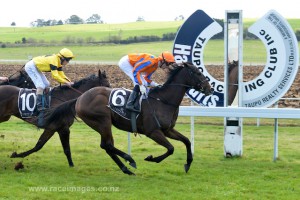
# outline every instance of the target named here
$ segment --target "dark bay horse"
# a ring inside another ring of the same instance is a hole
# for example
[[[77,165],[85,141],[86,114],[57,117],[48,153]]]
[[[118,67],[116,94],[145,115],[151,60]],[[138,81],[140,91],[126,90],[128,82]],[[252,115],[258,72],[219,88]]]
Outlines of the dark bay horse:
[[[106,73],[99,70],[98,76],[94,75],[94,74],[75,82],[72,88],[65,86],[60,86],[54,87],[51,93],[51,108],[55,107],[62,103],[72,99],[76,98],[86,91],[94,87],[99,86],[105,86],[109,87],[110,85],[106,76]],[[22,118],[19,112],[18,105],[18,99],[20,88],[14,86],[8,85],[0,86],[0,123],[4,122],[9,120],[11,116],[15,116],[27,122],[37,126],[37,122],[36,117],[28,118]],[[40,150],[45,144],[54,134],[57,131],[60,137],[64,152],[67,157],[69,164],[69,166],[73,166],[71,155],[69,141],[69,136],[70,132],[68,124],[64,127],[56,130],[50,129],[46,126],[44,127],[44,131],[40,137],[34,148],[28,151],[19,154],[15,152],[11,155],[12,158],[21,157],[25,157],[36,151]]]
[[[232,105],[233,102],[235,98],[238,88],[238,61],[233,60],[233,62],[229,63],[228,66],[229,66],[228,71],[228,105]]]
[[[30,78],[27,73],[24,69],[20,69],[22,70],[18,71],[12,75],[8,77],[10,79],[7,81],[1,82],[0,85],[11,85],[16,86],[22,88],[27,88],[31,89],[36,87]]]
[[[145,135],[166,148],[167,152],[157,157],[149,156],[144,160],[159,163],[173,153],[174,149],[173,145],[168,141],[166,137],[180,141],[185,144],[187,152],[187,162],[185,165],[185,170],[187,173],[193,160],[191,149],[191,144],[189,139],[174,129],[175,124],[178,116],[179,106],[187,90],[191,88],[202,92],[206,95],[210,95],[212,91],[209,83],[203,74],[199,71],[197,67],[189,63],[173,64],[173,69],[170,71],[168,79],[163,86],[152,89],[149,93],[147,99],[142,101],[142,109],[137,121],[137,132]],[[114,112],[108,107],[108,103],[110,95],[113,89],[105,87],[96,87],[86,92],[77,99],[66,102],[54,109],[51,109],[46,120],[47,126],[54,131],[60,128],[68,127],[74,120],[76,114],[89,126],[101,135],[101,140],[100,147],[103,148],[125,174],[133,174],[123,163],[118,156],[124,158],[131,166],[136,167],[136,164],[132,157],[114,146],[114,141],[112,133],[112,125],[121,130],[132,132],[131,124],[129,120],[125,119]]]

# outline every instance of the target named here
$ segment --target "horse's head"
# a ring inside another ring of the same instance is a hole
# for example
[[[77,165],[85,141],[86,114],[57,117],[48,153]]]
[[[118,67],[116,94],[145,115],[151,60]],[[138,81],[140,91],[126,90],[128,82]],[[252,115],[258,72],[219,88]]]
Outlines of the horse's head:
[[[211,94],[213,93],[213,89],[209,83],[209,82],[205,76],[200,72],[198,68],[191,63],[185,62],[178,66],[182,66],[185,74],[184,73],[185,84],[191,88],[192,88],[205,94],[206,96]]]
[[[34,84],[28,75],[25,71],[26,70],[21,70],[16,73],[12,75],[9,77],[9,81],[4,82],[0,84],[1,85],[11,85],[23,88],[35,88],[35,86]]]
[[[99,86],[110,87],[110,84],[106,75],[106,71],[102,72],[99,70],[98,72],[98,76],[94,75],[94,74],[87,77],[74,83],[72,87],[76,88],[83,87],[87,88],[91,88]],[[68,88],[67,85],[66,88]]]
[[[103,74],[99,69],[98,73],[98,77],[100,86],[110,87],[110,84],[108,79],[106,75],[106,73],[104,70]]]
[[[233,60],[233,61],[228,63],[228,67],[229,69],[228,70],[230,74],[230,71],[233,71],[231,70],[237,67],[238,67],[239,63],[238,61]]]

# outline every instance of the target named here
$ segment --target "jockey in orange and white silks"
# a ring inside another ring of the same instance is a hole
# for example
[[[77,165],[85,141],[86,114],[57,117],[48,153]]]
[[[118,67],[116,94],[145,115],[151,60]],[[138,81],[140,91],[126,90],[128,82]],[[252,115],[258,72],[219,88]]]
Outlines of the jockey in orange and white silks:
[[[169,52],[163,52],[160,56],[156,57],[153,55],[146,53],[132,53],[125,56],[120,59],[119,64],[120,69],[127,75],[128,75],[133,82],[134,86],[135,86],[128,100],[126,107],[128,109],[137,112],[137,109],[134,108],[133,105],[138,96],[139,92],[145,95],[147,91],[146,87],[151,86],[149,87],[154,87],[158,85],[155,81],[151,80],[151,77],[156,70],[160,67],[162,68],[166,67],[175,62],[174,56]]]
[[[68,64],[70,60],[74,57],[73,53],[67,48],[63,48],[58,52],[60,53],[47,56],[41,56],[35,57],[31,60],[25,64],[25,70],[33,82],[37,90],[36,93],[37,96],[36,103],[37,110],[39,111],[39,121],[42,117],[40,116],[44,108],[44,89],[50,86],[50,82],[47,79],[43,72],[51,72],[52,78],[59,82],[59,83],[66,84],[70,86],[74,83],[63,73],[62,67]],[[42,127],[42,124],[37,126]],[[40,124],[43,122],[37,122]]]
[[[134,85],[155,86],[159,85],[157,83],[151,80],[151,77],[158,67],[162,67],[164,64],[168,65],[175,62],[172,54],[168,52],[164,52],[158,57],[154,57],[156,56],[146,53],[132,53],[125,56],[119,61],[119,67],[130,77],[133,82]]]

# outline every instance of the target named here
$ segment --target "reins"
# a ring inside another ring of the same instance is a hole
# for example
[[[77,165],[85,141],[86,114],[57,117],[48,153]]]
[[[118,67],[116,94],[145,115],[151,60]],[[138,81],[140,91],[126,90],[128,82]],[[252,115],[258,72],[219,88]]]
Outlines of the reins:
[[[150,108],[151,111],[152,109],[152,114],[159,128],[161,128],[161,126],[158,119],[157,118],[155,111],[152,107],[148,99],[148,97],[149,96],[145,95],[146,96],[146,100]]]
[[[80,94],[84,94],[82,92],[78,90],[71,86],[67,85],[69,88],[76,92]]]

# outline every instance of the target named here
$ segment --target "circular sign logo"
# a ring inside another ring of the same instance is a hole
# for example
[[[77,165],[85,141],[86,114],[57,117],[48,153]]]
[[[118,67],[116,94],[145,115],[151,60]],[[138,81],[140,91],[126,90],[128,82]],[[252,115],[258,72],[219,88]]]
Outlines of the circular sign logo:
[[[241,106],[246,107],[267,107],[273,104],[277,101],[288,91],[294,80],[298,70],[299,55],[298,50],[298,43],[295,35],[292,29],[288,23],[280,14],[273,10],[271,10],[249,28],[249,31],[258,37],[265,45],[267,53],[267,61],[263,71],[253,80],[243,83],[243,97]]]
[[[218,33],[222,31],[222,27],[218,23],[208,16],[205,12],[201,10],[197,10],[187,19],[178,32],[174,42],[173,52],[176,62],[185,62],[189,61],[196,65],[199,69],[208,79],[215,91],[213,95],[207,96],[191,88],[187,93],[188,96],[200,105],[213,107],[218,106],[224,106],[224,87],[223,82],[219,81],[209,74],[204,65],[203,60],[203,54],[204,48],[207,43],[211,37]]]
[[[258,37],[265,45],[267,52],[267,62],[261,74],[253,80],[242,83],[242,105],[238,106],[249,107],[266,107],[272,105],[277,101],[288,91],[294,80],[298,70],[299,57],[298,48],[298,43],[295,35],[292,29],[286,20],[279,14],[275,11],[271,10],[264,16],[249,28],[249,31]],[[197,91],[190,89],[187,93],[188,96],[200,105],[213,107],[218,106],[224,107],[224,82],[219,81],[209,74],[204,65],[203,60],[203,54],[204,48],[210,38],[216,34],[222,31],[222,27],[202,10],[197,10],[187,19],[178,32],[174,42],[173,52],[176,62],[184,62],[188,61],[196,65],[199,69],[208,79],[215,91],[213,95],[207,96]]]

